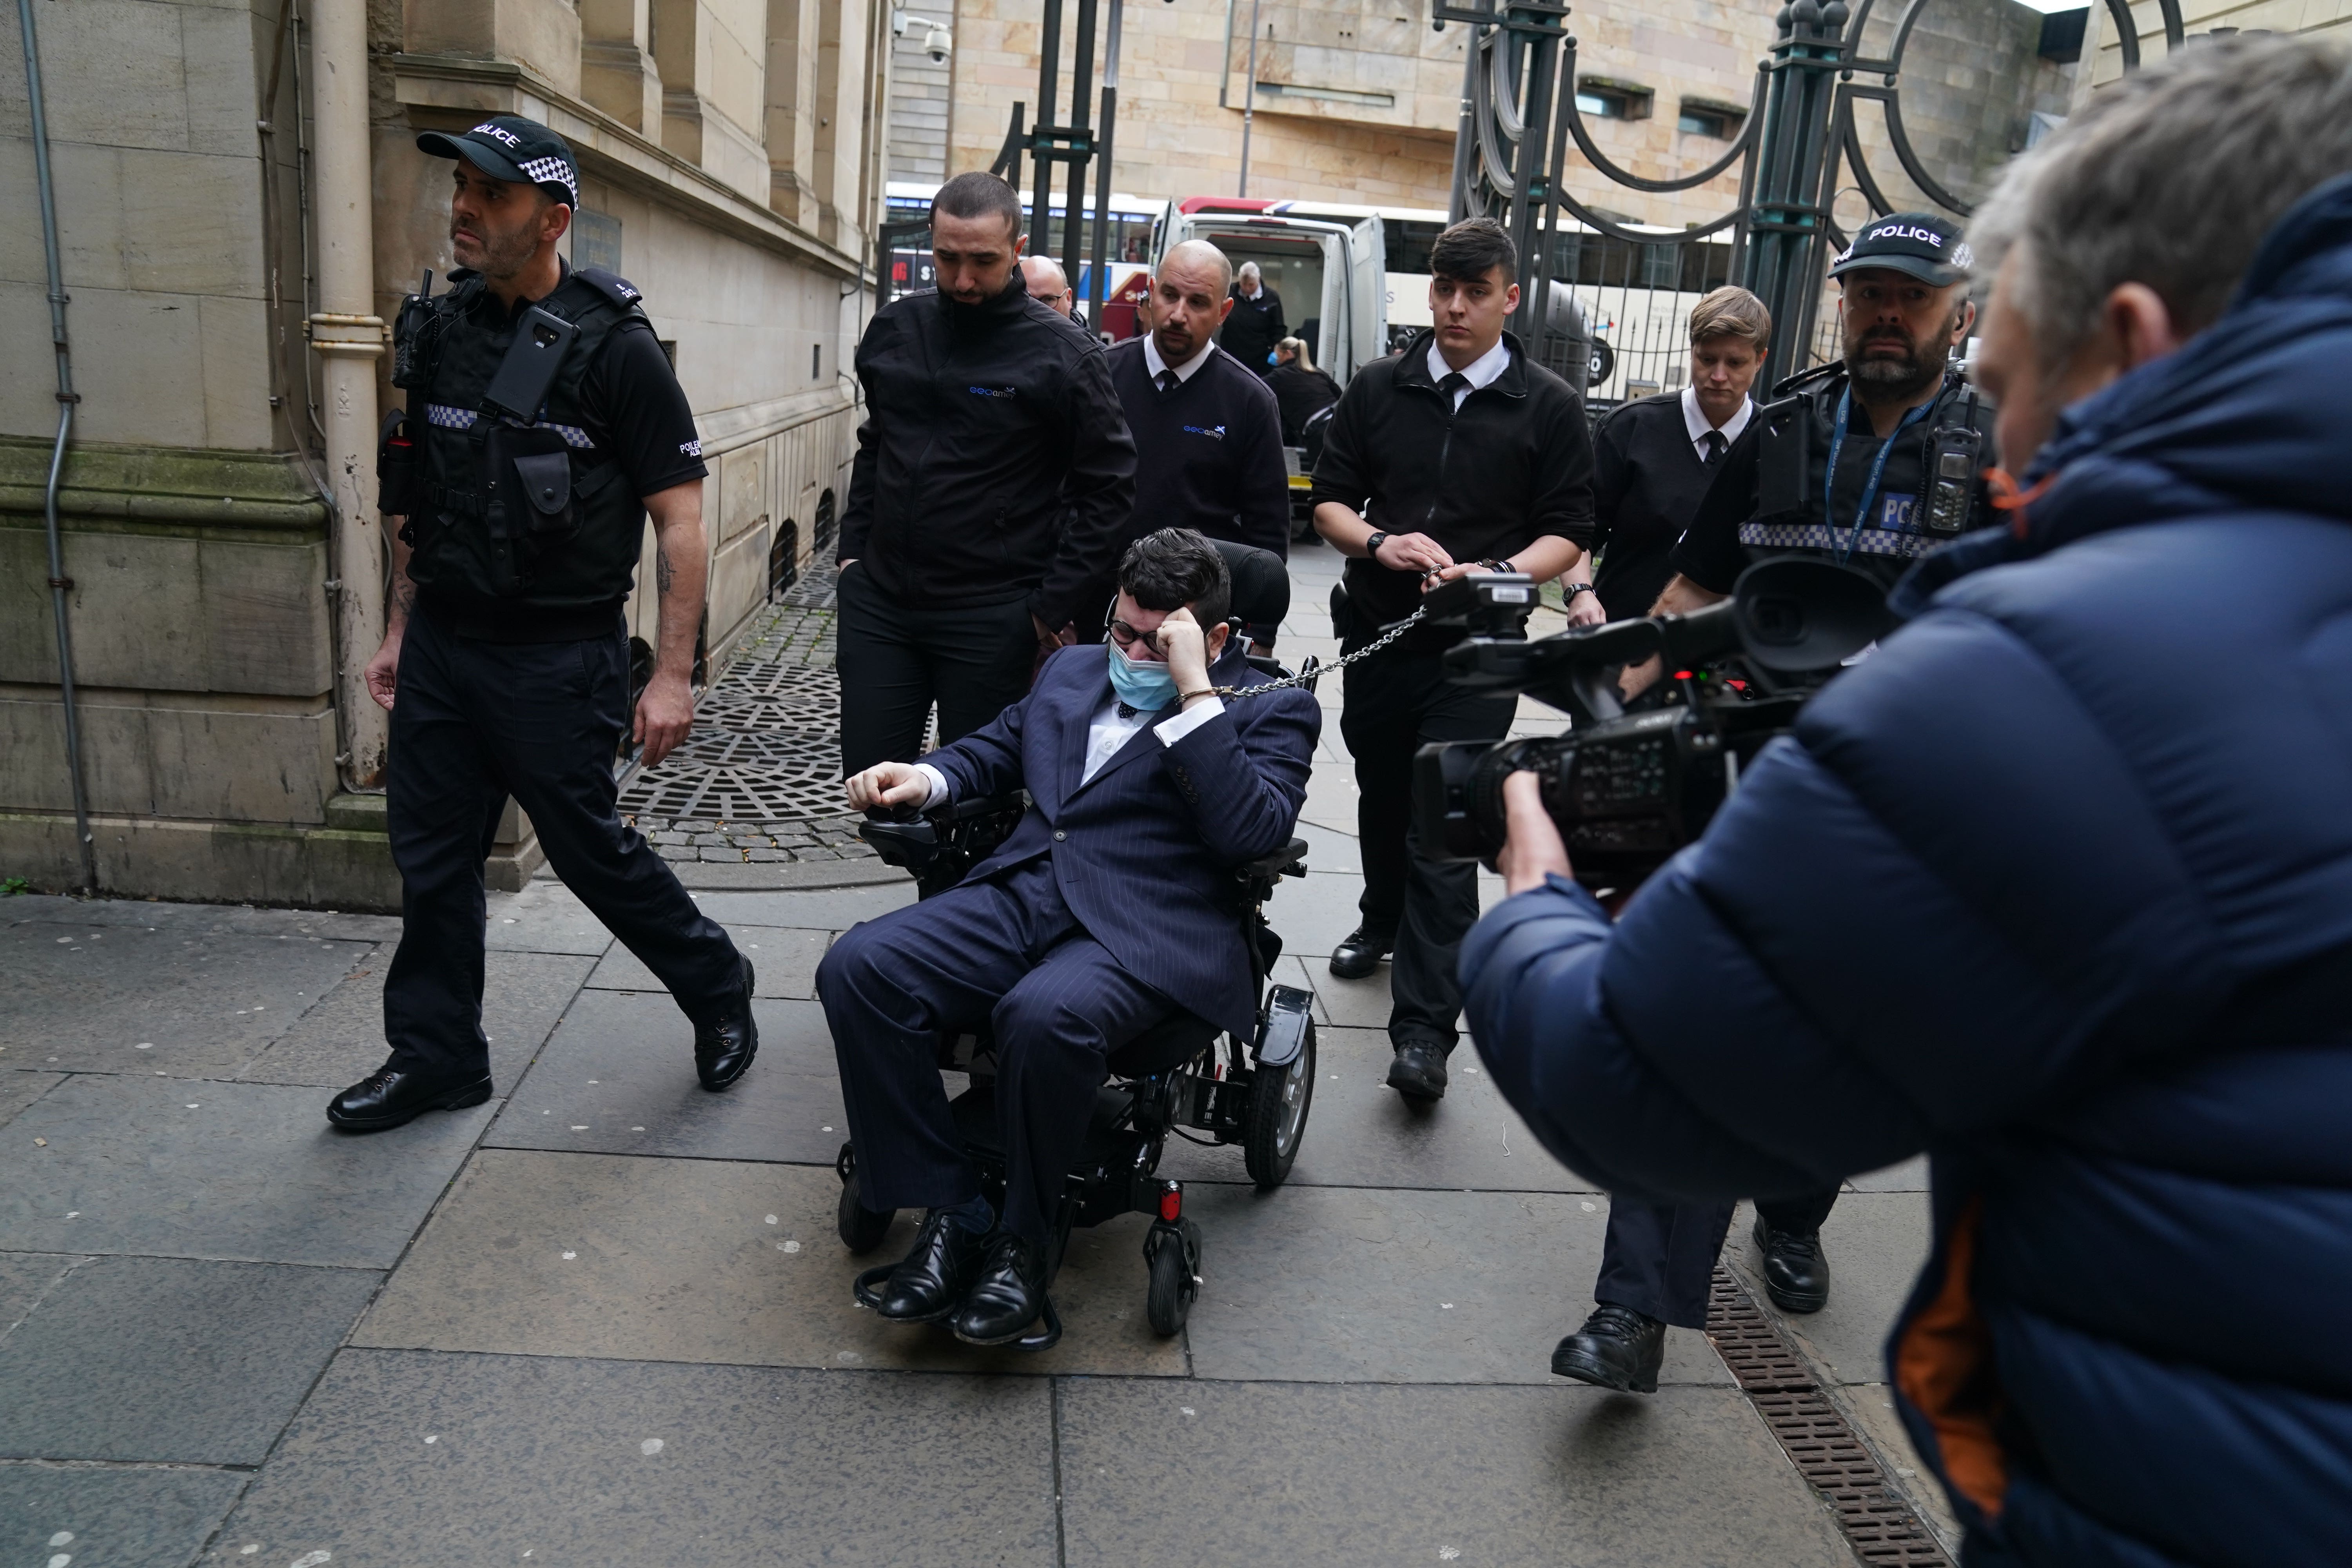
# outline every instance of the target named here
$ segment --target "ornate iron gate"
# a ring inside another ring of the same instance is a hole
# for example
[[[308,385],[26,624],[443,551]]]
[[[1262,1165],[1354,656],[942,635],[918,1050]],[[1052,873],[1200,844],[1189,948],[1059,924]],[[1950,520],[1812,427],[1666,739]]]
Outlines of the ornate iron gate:
[[[1565,30],[1570,6],[1549,0],[1487,0],[1475,6],[1433,0],[1433,24],[1465,23],[1475,29],[1466,54],[1451,206],[1452,217],[1491,215],[1507,226],[1522,257],[1522,300],[1511,326],[1538,360],[1559,359],[1558,335],[1581,330],[1574,312],[1552,302],[1559,214],[1563,210],[1597,233],[1634,246],[1688,242],[1729,230],[1736,250],[1734,271],[1769,308],[1776,325],[1765,369],[1767,385],[1790,374],[1812,337],[1816,309],[1829,260],[1848,240],[1831,213],[1844,169],[1876,216],[1894,210],[1865,158],[1854,114],[1858,100],[1879,102],[1895,157],[1919,191],[1958,217],[1971,207],[1931,175],[1906,133],[1902,114],[1902,63],[1927,0],[1906,0],[1885,56],[1867,57],[1861,42],[1877,0],[1794,0],[1778,12],[1778,37],[1759,66],[1747,120],[1725,154],[1694,173],[1668,179],[1645,178],[1615,165],[1595,143],[1575,101],[1577,41]],[[1729,212],[1667,237],[1627,227],[1579,201],[1561,180],[1570,139],[1586,164],[1618,185],[1654,195],[1693,189],[1739,167],[1740,195]],[[2138,34],[2127,0],[2105,0],[2126,71],[2140,64]],[[2178,0],[2158,0],[2168,48],[2180,47],[2184,28]]]

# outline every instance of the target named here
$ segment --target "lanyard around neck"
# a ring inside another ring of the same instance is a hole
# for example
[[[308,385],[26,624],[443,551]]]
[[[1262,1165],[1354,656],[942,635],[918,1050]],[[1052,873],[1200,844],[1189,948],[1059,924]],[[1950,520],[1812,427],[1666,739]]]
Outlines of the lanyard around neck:
[[[1941,394],[1906,412],[1895,431],[1886,437],[1872,464],[1850,534],[1843,546],[1838,545],[1833,500],[1833,491],[1840,456],[1848,430],[1852,400],[1850,385],[1841,394],[1824,482],[1824,517],[1831,537],[1833,559],[1842,565],[1849,559],[1865,525],[1876,496],[1887,458],[1903,430],[1925,416],[1940,398]]]

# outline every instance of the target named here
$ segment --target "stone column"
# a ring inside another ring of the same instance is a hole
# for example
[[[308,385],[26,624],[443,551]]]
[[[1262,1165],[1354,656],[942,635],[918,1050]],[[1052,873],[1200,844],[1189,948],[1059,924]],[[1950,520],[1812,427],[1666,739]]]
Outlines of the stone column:
[[[373,300],[371,153],[368,98],[367,0],[316,0],[311,16],[316,175],[314,189],[320,309],[309,321],[310,346],[321,355],[327,473],[337,501],[331,570],[338,586],[332,599],[341,650],[334,688],[347,751],[339,760],[345,783],[368,788],[383,782],[388,716],[367,694],[362,669],[383,637],[383,556],[374,469],[377,437],[376,359],[384,353],[384,324],[372,310]]]

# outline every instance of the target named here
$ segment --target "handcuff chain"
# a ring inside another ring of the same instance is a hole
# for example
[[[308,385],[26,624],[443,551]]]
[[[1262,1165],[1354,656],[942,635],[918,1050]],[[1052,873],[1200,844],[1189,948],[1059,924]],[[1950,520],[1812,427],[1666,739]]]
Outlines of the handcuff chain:
[[[1391,626],[1377,639],[1353,653],[1342,656],[1332,663],[1273,681],[1245,688],[1218,687],[1210,689],[1220,698],[1243,698],[1304,685],[1368,657],[1391,644],[1423,619],[1426,606],[1416,607],[1409,616]]]

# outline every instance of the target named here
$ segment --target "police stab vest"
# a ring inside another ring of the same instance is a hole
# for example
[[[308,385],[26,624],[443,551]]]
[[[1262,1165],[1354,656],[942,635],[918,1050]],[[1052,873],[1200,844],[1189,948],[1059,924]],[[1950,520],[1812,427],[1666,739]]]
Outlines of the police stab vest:
[[[415,476],[404,536],[414,548],[408,574],[428,603],[465,617],[536,612],[584,618],[623,601],[641,555],[645,510],[627,479],[601,413],[585,406],[582,389],[607,339],[619,331],[651,330],[631,285],[606,271],[573,270],[538,307],[553,323],[527,309],[511,318],[474,273],[454,274],[452,289],[432,304],[436,342],[410,390],[405,432],[415,449]],[[491,394],[514,384],[499,379],[518,334],[533,332],[557,361],[538,406],[526,415],[502,405]]]

